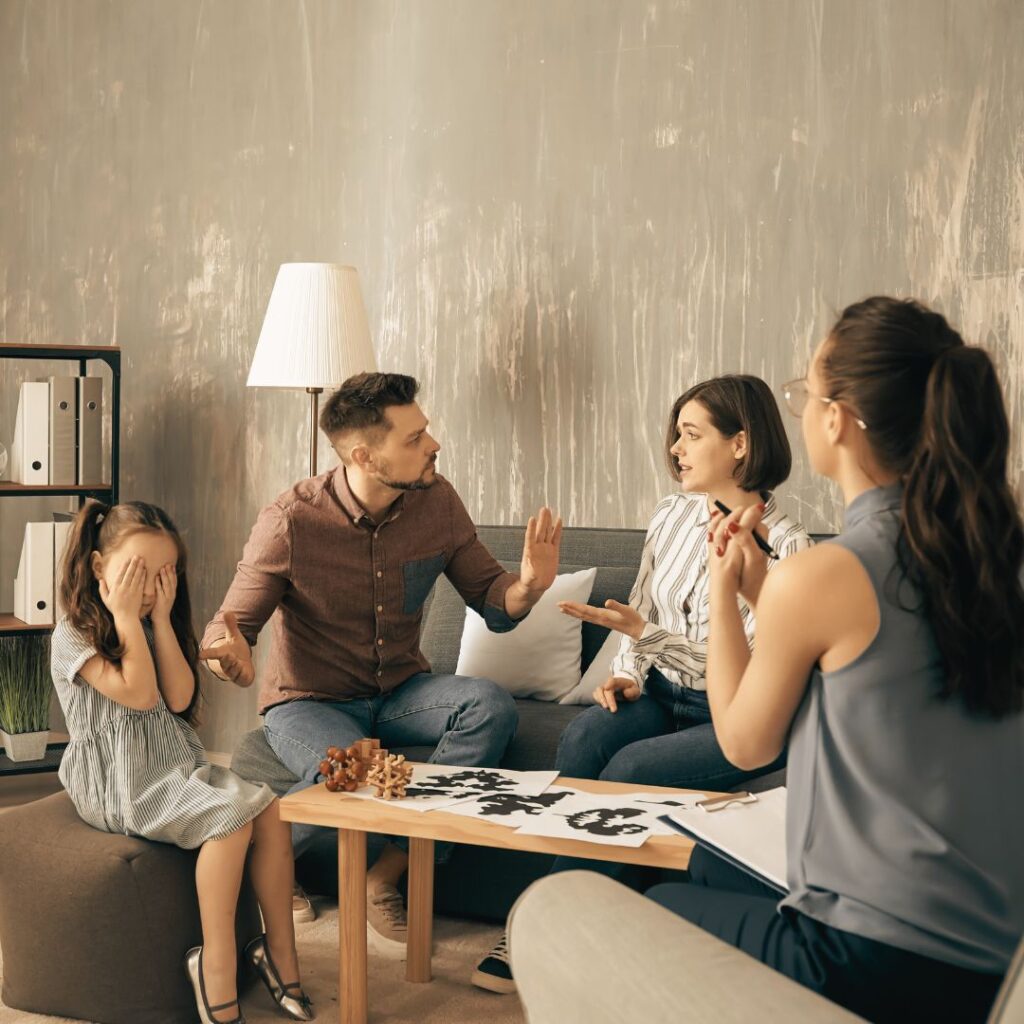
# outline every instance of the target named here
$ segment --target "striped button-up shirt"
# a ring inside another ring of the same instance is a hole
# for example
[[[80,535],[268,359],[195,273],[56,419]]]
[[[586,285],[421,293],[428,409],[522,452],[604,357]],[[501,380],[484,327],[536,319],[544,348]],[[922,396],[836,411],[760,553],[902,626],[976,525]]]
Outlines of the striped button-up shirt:
[[[706,690],[706,668],[709,634],[709,574],[706,566],[708,525],[711,519],[706,495],[677,494],[665,498],[656,508],[647,533],[638,575],[628,602],[647,622],[639,641],[623,635],[612,665],[612,675],[634,680],[642,688],[652,665],[671,681],[697,690]],[[806,529],[779,510],[774,494],[768,496],[762,522],[768,530],[768,543],[782,559],[812,545]],[[748,643],[752,643],[755,619],[749,607],[740,599],[741,612]]]

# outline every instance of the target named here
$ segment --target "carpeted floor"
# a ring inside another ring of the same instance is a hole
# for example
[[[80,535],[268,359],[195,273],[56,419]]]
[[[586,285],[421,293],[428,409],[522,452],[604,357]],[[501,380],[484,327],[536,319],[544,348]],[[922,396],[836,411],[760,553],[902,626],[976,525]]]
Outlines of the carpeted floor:
[[[435,924],[434,980],[427,984],[414,984],[404,981],[405,963],[384,960],[369,954],[369,1019],[374,1024],[522,1024],[524,1017],[517,997],[493,995],[473,987],[468,981],[476,962],[498,939],[499,927],[437,917]],[[297,940],[304,981],[317,1009],[317,1021],[330,1024],[338,1019],[337,905],[318,902],[318,920],[298,926]],[[250,1024],[278,1024],[285,1019],[271,1002],[264,988],[253,986],[242,1000],[245,1017]],[[67,1019],[14,1011],[0,1004],[0,1024],[63,1024]]]

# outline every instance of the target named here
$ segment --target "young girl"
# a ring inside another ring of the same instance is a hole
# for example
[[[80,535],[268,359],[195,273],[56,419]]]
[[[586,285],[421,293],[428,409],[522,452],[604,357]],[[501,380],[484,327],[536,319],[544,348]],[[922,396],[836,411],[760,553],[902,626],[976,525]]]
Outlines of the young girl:
[[[746,770],[772,761],[789,739],[787,848],[789,894],[781,903],[708,854],[695,853],[690,872],[697,884],[652,889],[654,899],[733,945],[872,1021],[982,1021],[1024,929],[1024,532],[1007,476],[1008,423],[995,370],[985,350],[967,346],[943,317],[914,302],[876,296],[847,308],[814,355],[807,377],[786,387],[814,469],[838,483],[847,502],[843,534],[781,566],[762,585],[750,532],[761,517],[756,507],[736,508],[711,529],[711,638],[708,690],[715,730],[727,758]],[[736,594],[756,603],[759,639],[752,654],[746,646]]]
[[[247,852],[252,844],[251,873],[267,932],[247,946],[246,955],[281,1008],[295,1020],[313,1020],[312,1006],[300,986],[291,910],[293,866],[289,824],[280,821],[276,799],[268,787],[249,784],[227,769],[210,764],[190,722],[198,702],[197,644],[192,627],[183,541],[168,516],[157,507],[136,501],[109,507],[93,500],[82,509],[75,522],[62,572],[61,595],[67,613],[55,626],[51,649],[52,676],[70,733],[59,776],[82,818],[93,827],[200,850],[195,873],[205,945],[188,951],[185,962],[203,1024],[237,1024],[243,1020],[237,998],[235,931],[236,906]]]
[[[627,606],[611,600],[606,608],[566,602],[559,605],[565,613],[621,633],[621,643],[609,679],[593,691],[596,705],[574,718],[561,737],[555,765],[562,776],[716,791],[726,790],[785,763],[781,749],[775,762],[750,771],[737,768],[724,757],[711,722],[705,680],[709,630],[707,534],[717,500],[729,508],[763,503],[763,537],[781,560],[811,545],[805,529],[780,510],[771,491],[790,475],[791,453],[775,398],[764,381],[749,375],[730,375],[704,381],[690,388],[674,402],[668,421],[665,454],[671,475],[681,489],[658,504],[647,533],[639,572]],[[477,966],[471,980],[476,986],[503,993],[514,992],[505,937]],[[622,866],[558,857],[552,870],[559,871],[581,866],[617,874]],[[769,571],[769,558],[760,552],[748,580],[751,588]],[[744,605],[742,620],[748,643],[755,633],[752,610]]]

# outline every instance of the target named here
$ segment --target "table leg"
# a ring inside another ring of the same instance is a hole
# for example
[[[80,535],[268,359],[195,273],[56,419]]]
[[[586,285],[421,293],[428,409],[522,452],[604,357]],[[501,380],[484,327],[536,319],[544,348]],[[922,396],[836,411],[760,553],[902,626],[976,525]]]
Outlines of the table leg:
[[[354,830],[338,829],[339,892],[339,1024],[367,1024],[367,982],[366,833]]]
[[[408,877],[408,938],[406,979],[410,982],[430,982],[432,977],[431,966],[434,868],[434,840],[410,837]]]

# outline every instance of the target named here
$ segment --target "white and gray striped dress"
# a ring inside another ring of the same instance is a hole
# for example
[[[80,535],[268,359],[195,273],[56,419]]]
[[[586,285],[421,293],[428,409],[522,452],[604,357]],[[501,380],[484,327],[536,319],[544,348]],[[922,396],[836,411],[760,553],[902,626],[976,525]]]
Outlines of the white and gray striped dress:
[[[58,775],[82,819],[97,829],[169,843],[190,850],[209,840],[224,837],[250,821],[272,803],[275,794],[267,786],[250,784],[225,767],[210,764],[193,728],[169,710],[162,698],[154,708],[143,711],[131,709],[104,696],[77,673],[98,651],[65,617],[56,624],[51,641],[51,672],[70,735]],[[153,656],[153,634],[148,620],[142,623]]]
[[[706,494],[675,494],[663,499],[655,510],[648,528],[638,574],[628,602],[648,622],[639,641],[623,635],[611,668],[611,675],[632,679],[643,689],[648,671],[653,666],[671,681],[698,690],[706,690],[706,666],[709,636],[709,574],[707,568],[707,530],[711,518]],[[783,513],[770,493],[761,519],[768,532],[768,542],[781,559],[813,545],[804,527]],[[741,613],[749,644],[754,640],[754,615],[741,598]]]

